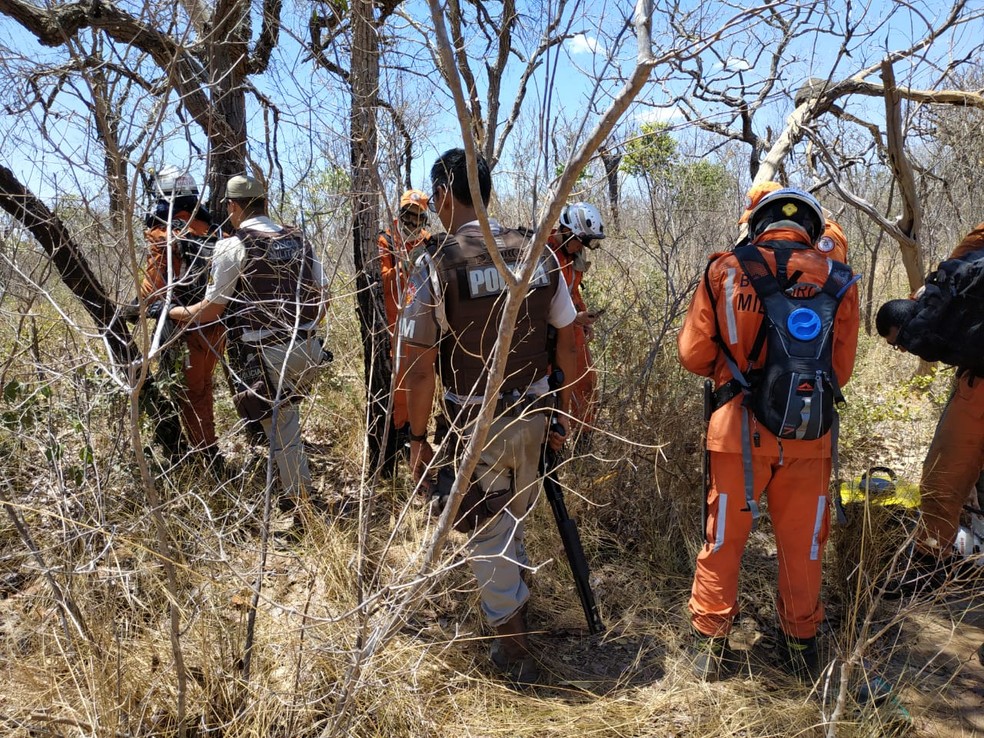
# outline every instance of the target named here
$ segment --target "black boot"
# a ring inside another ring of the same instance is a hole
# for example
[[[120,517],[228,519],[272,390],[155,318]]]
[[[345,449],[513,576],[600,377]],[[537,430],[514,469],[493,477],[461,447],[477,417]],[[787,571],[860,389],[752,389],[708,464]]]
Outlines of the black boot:
[[[729,645],[727,636],[708,636],[693,629],[687,649],[688,655],[691,661],[693,672],[698,679],[708,682],[715,682],[731,673],[736,665],[734,654]]]
[[[817,637],[813,636],[808,638],[799,638],[784,634],[783,641],[780,645],[780,664],[784,670],[801,680],[805,682],[814,682],[820,676],[820,660]]]

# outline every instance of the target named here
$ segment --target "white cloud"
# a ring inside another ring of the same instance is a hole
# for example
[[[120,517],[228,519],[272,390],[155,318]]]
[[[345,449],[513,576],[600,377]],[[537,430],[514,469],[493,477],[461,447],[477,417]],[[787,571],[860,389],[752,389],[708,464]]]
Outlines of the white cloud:
[[[670,106],[668,107],[648,107],[642,110],[635,115],[635,120],[639,123],[669,123],[684,120],[684,115],[681,109],[676,106]]]
[[[590,37],[584,34],[578,34],[570,39],[569,44],[570,53],[574,55],[581,54],[594,54],[598,53],[602,54],[606,54],[606,48],[594,37]]]
[[[737,57],[730,57],[722,63],[718,63],[714,65],[714,69],[723,69],[734,72],[741,71],[747,71],[753,68],[745,59]]]

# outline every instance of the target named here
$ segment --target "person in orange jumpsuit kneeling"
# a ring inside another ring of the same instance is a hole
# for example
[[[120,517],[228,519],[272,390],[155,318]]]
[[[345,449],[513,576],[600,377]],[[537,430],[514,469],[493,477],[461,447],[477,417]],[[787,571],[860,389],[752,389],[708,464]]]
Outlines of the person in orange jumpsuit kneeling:
[[[197,185],[192,177],[176,167],[167,166],[155,175],[154,182],[158,199],[153,210],[147,215],[145,235],[148,251],[140,293],[142,300],[152,307],[149,312],[156,313],[167,297],[169,281],[172,286],[171,301],[173,305],[188,305],[202,298],[210,267],[211,253],[189,253],[189,249],[198,249],[200,242],[214,241],[219,234],[207,210],[199,203]],[[176,396],[190,453],[199,454],[208,463],[221,463],[214,421],[213,372],[223,352],[225,329],[219,322],[184,331],[181,338],[188,350],[182,369],[184,385]]]
[[[589,203],[579,202],[565,206],[561,214],[558,228],[551,233],[547,245],[554,251],[571,294],[577,313],[574,325],[575,344],[577,353],[575,382],[572,388],[571,413],[578,432],[577,440],[578,448],[585,449],[589,444],[590,435],[593,425],[596,400],[597,373],[593,365],[589,344],[593,337],[593,325],[599,314],[588,309],[580,291],[581,283],[588,264],[585,258],[584,248],[596,248],[594,242],[605,238],[604,224],[599,211]]]
[[[400,368],[397,360],[395,327],[398,319],[400,307],[405,301],[407,282],[412,263],[410,259],[413,252],[430,239],[431,235],[426,228],[427,220],[428,197],[423,191],[410,189],[401,196],[398,214],[392,225],[379,233],[378,244],[384,302],[396,378],[392,416],[393,427],[396,433],[390,448],[398,448],[408,441],[409,425],[406,391],[402,385]]]
[[[691,646],[695,672],[703,679],[715,680],[728,665],[727,636],[737,612],[739,566],[760,496],[766,494],[778,551],[779,571],[777,610],[784,637],[782,664],[799,676],[814,675],[819,667],[816,633],[824,613],[820,599],[822,554],[829,533],[828,492],[834,440],[830,431],[814,440],[780,439],[744,406],[741,390],[728,396],[723,390],[733,386],[729,355],[743,373],[763,367],[768,345],[756,351],[763,316],[758,295],[734,251],[711,255],[703,281],[698,285],[678,338],[679,360],[688,371],[714,379],[716,406],[707,431],[710,470],[705,541],[697,559],[689,607],[694,634]],[[772,274],[777,274],[783,289],[791,274],[801,290],[825,284],[833,262],[813,248],[824,232],[822,208],[810,194],[783,188],[763,198],[750,215],[750,239]],[[852,374],[858,338],[858,294],[847,267],[839,268],[844,283],[833,318],[831,361],[835,384],[844,385]]]

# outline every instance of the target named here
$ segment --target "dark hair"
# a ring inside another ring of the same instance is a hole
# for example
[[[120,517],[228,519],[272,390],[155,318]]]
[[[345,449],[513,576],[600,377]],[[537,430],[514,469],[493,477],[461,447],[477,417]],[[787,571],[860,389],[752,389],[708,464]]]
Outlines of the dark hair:
[[[878,310],[875,323],[878,334],[882,337],[886,337],[892,328],[902,328],[910,321],[917,311],[917,305],[914,300],[906,299],[895,299],[884,303]]]
[[[266,198],[260,197],[258,198],[228,198],[232,201],[236,202],[242,209],[242,215],[244,219],[259,216],[266,215],[267,205]]]
[[[466,154],[463,148],[454,148],[444,152],[432,167],[430,175],[432,190],[439,186],[445,186],[449,188],[455,200],[470,207],[474,207],[468,182]],[[487,205],[490,199],[492,186],[490,170],[486,160],[479,154],[477,158],[478,178],[483,203]]]

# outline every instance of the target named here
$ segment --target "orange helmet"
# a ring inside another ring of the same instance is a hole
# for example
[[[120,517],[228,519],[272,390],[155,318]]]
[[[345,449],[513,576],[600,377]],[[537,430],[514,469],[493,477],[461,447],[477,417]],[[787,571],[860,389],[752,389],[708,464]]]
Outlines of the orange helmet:
[[[410,208],[415,208],[423,212],[427,211],[429,198],[423,191],[412,189],[403,193],[400,199],[399,208],[401,212]]]
[[[782,188],[781,184],[771,181],[765,181],[752,186],[746,196],[746,204],[745,209],[738,221],[739,224],[746,223],[752,210],[757,206],[764,196]]]

